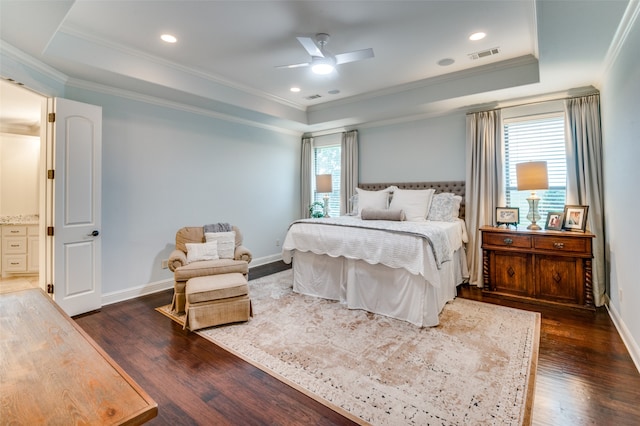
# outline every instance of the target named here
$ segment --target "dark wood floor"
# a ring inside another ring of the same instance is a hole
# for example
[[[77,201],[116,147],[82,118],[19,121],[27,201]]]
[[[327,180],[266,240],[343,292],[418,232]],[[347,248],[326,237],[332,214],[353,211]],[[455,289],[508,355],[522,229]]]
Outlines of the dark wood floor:
[[[74,318],[80,326],[102,346],[159,404],[158,417],[148,423],[160,425],[345,425],[353,423],[309,398],[195,334],[184,331],[175,323],[153,309],[171,301],[171,290],[103,307],[101,311]],[[534,425],[640,425],[640,375],[636,369],[606,311],[583,312],[496,301],[509,306],[542,312],[541,338],[533,414]],[[256,278],[284,269],[286,265],[279,263],[250,269],[250,278]],[[476,288],[461,288],[460,296],[480,300],[483,296]]]

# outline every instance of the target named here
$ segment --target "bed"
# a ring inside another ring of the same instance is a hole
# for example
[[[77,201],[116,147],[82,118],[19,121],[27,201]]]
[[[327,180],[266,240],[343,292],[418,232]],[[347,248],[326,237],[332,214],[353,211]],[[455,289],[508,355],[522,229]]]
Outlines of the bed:
[[[468,278],[465,250],[466,230],[464,223],[464,181],[427,183],[361,184],[358,189],[359,205],[351,215],[335,218],[303,219],[292,223],[283,242],[283,261],[293,264],[293,290],[299,293],[338,301],[351,309],[360,309],[406,321],[421,327],[435,326],[439,323],[438,316],[445,304],[456,296],[456,287]],[[431,210],[424,211],[424,201],[431,190],[431,194],[428,204],[442,207],[442,200],[456,199],[458,203],[450,216],[449,211],[433,215]],[[399,211],[408,220],[377,220],[378,216],[386,218],[397,215]],[[378,204],[385,194],[392,201],[386,206],[372,204],[373,197]],[[423,214],[436,220],[420,220]]]

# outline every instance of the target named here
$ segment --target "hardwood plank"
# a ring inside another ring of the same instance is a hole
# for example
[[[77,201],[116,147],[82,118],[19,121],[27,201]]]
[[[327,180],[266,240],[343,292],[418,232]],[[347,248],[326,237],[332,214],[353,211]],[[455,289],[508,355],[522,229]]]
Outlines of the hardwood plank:
[[[0,408],[0,417],[3,424],[141,424],[153,417],[157,413],[156,403],[99,347],[40,289],[28,289],[0,295],[0,349],[2,394]]]
[[[640,425],[640,375],[605,308],[589,311],[531,304],[488,297],[477,288],[463,285],[459,290],[459,296],[521,309],[536,311],[542,313],[540,346],[533,414],[533,425]]]
[[[152,396],[159,406],[158,417],[149,424],[290,425],[348,425],[352,422],[195,334],[184,331],[171,320],[156,312],[153,308],[171,302],[171,290],[104,307],[100,312],[76,318],[77,322]],[[592,312],[531,305],[512,301],[498,300],[494,303],[542,312],[540,351],[533,414],[533,425],[572,425],[593,424],[638,425],[640,418],[640,376],[606,311],[602,309]],[[250,270],[249,276],[254,279],[289,267],[279,262]],[[460,296],[482,301],[481,290],[467,287],[460,288]]]

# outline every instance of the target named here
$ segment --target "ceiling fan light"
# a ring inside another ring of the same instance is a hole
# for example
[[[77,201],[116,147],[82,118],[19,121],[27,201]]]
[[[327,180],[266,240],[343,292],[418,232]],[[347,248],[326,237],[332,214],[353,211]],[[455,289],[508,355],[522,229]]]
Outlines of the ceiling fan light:
[[[317,74],[327,74],[331,73],[334,69],[334,68],[331,64],[321,63],[320,64],[316,64],[312,66],[312,71]]]
[[[330,57],[314,57],[312,63],[312,71],[317,74],[321,74],[322,75],[331,73],[335,68],[335,60]]]

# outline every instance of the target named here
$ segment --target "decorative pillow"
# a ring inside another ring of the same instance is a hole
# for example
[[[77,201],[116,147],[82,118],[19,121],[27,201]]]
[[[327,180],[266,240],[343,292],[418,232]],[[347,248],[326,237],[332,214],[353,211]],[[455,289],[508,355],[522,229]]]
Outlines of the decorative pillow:
[[[402,221],[405,219],[405,215],[402,210],[380,209],[363,209],[361,215],[361,220],[379,220],[398,221]]]
[[[397,189],[393,194],[393,198],[389,207],[389,209],[398,210],[403,210],[407,221],[425,221],[430,207],[432,197],[435,190],[433,189],[419,190],[409,190]]]
[[[433,197],[427,218],[428,220],[453,222],[458,218],[462,197],[449,193],[441,193],[433,196]]]
[[[391,193],[398,188],[394,186],[391,186],[385,189],[377,191],[368,191],[360,188],[356,188],[358,198],[357,203],[358,214],[360,214],[363,209],[387,209],[389,206],[389,201],[390,193]]]
[[[190,263],[198,261],[211,260],[215,260],[219,259],[218,252],[218,244],[216,240],[212,242],[200,243],[186,243],[187,253],[187,263]]]
[[[217,241],[217,249],[219,258],[224,259],[233,259],[235,254],[235,231],[230,231],[228,232],[212,232],[214,233],[206,232],[205,235],[205,241],[209,242],[213,241]]]

